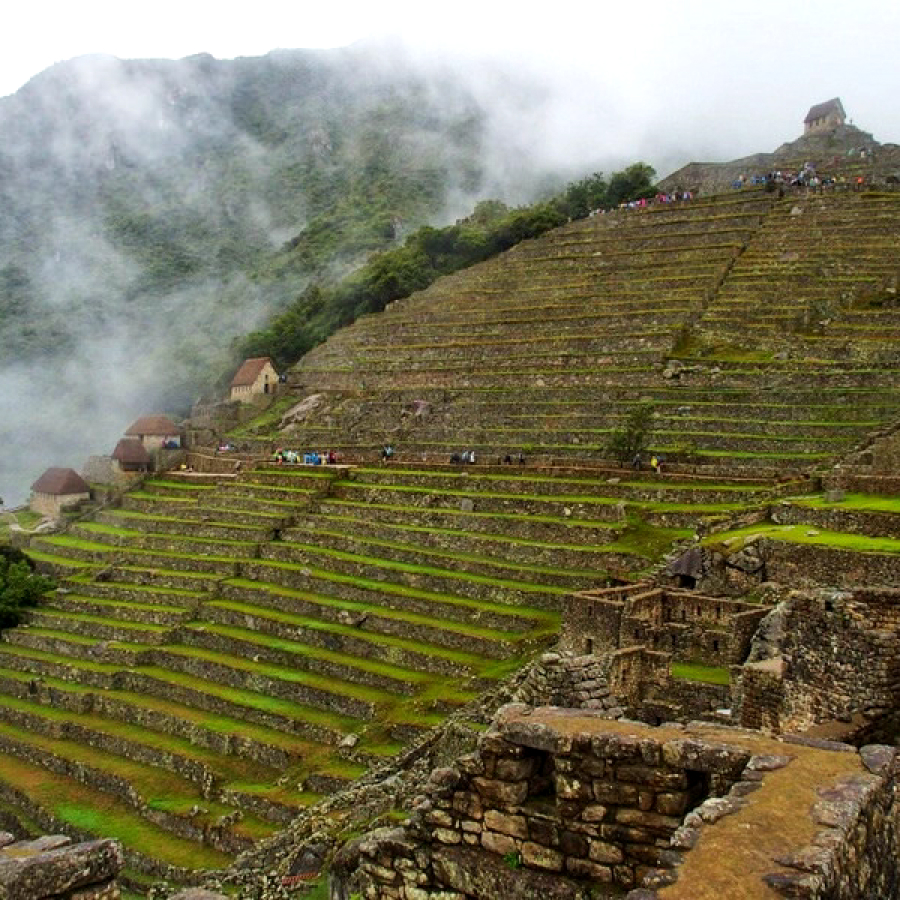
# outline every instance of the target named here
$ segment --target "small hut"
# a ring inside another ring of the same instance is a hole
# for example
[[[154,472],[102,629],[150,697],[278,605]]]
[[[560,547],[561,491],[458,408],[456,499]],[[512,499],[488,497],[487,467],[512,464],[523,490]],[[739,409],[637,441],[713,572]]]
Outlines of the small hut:
[[[839,98],[833,98],[829,100],[811,107],[804,121],[804,134],[833,130],[846,122],[846,114]]]
[[[279,377],[270,357],[259,357],[245,360],[236,373],[231,384],[230,396],[231,400],[247,401],[252,399],[256,396],[275,393]]]
[[[152,464],[152,458],[140,439],[133,437],[119,439],[112,455],[112,459],[121,473],[136,473],[150,471]]]
[[[167,416],[160,414],[154,414],[139,418],[125,432],[126,438],[135,438],[141,442],[145,450],[151,451],[163,448],[170,449],[176,449],[182,446],[182,438],[180,430]]]
[[[91,497],[90,488],[83,478],[72,468],[50,467],[33,484],[29,506],[34,512],[54,518],[59,518],[64,510],[75,506]]]

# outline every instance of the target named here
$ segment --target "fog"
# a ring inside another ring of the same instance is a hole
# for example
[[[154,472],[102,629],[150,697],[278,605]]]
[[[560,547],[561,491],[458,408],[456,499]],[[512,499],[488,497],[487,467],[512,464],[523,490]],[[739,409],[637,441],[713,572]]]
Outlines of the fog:
[[[223,111],[209,60],[198,59],[152,79],[135,67],[126,75],[113,57],[94,57],[39,73],[0,105],[0,267],[26,263],[41,319],[55,342],[43,356],[23,358],[11,340],[0,348],[0,493],[9,506],[26,498],[29,485],[49,465],[80,467],[90,453],[108,453],[134,417],[163,409],[183,410],[191,390],[223,375],[229,341],[260,323],[274,303],[265,286],[232,272],[219,277],[211,265],[158,293],[148,309],[135,256],[116,250],[86,208],[111,177],[128,178],[134,170],[150,174],[139,183],[144,203],[179,209],[200,229],[205,216],[223,229],[240,210],[243,241],[273,249],[304,226],[303,204],[286,212],[245,187],[265,180],[271,154],[235,128]],[[839,95],[852,121],[882,141],[900,141],[900,72],[893,40],[900,31],[900,5],[864,0],[849,11],[834,4],[756,4],[739,12],[722,3],[637,3],[610,13],[600,4],[565,3],[536,15],[514,12],[512,5],[459,4],[439,19],[421,4],[386,4],[379,18],[357,6],[356,54],[376,62],[383,83],[411,67],[422,74],[436,103],[477,105],[485,117],[481,147],[484,176],[476,194],[456,185],[436,225],[465,214],[479,197],[499,197],[511,203],[529,201],[543,186],[644,159],[662,175],[692,160],[723,160],[774,149],[799,135],[808,106]],[[292,41],[305,46],[299,13],[286,13],[277,30],[263,31],[264,2],[250,23],[221,10],[220,28],[193,33],[190,17],[179,31],[188,42],[171,51],[136,48],[135,55],[174,56],[209,50],[218,56],[253,55]],[[167,181],[167,170],[199,144],[209,148],[205,162],[179,183]],[[208,184],[228,184],[229,155],[220,149],[235,140],[241,143],[241,171],[233,174],[233,193],[209,198]],[[114,39],[69,51],[101,50],[127,56]],[[25,77],[6,67],[0,74],[11,93]],[[147,26],[148,39],[165,13],[165,3]],[[21,62],[11,42],[6,66]],[[51,59],[62,59],[67,49],[53,45]],[[226,32],[233,44],[216,48]]]

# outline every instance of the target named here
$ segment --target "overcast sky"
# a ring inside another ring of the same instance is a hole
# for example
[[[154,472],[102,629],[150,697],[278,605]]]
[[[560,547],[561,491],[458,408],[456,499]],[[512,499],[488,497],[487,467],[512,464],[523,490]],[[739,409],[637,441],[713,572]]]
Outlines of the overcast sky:
[[[480,55],[494,54],[540,70],[568,101],[561,141],[592,141],[595,108],[604,107],[603,123],[620,123],[625,157],[652,145],[661,157],[712,158],[768,150],[799,135],[804,114],[811,104],[839,95],[851,119],[883,141],[900,142],[900,0],[817,0],[763,0],[739,4],[726,0],[637,0],[619,3],[575,0],[529,4],[520,0],[458,0],[434,3],[402,0],[345,0],[341,2],[262,0],[238,5],[224,0],[162,0],[138,4],[112,0],[51,0],[16,4],[5,11],[0,47],[0,96],[7,95],[52,63],[89,53],[106,53],[125,58],[175,58],[206,51],[219,58],[261,55],[275,48],[337,47],[368,38],[397,35],[429,55],[446,48]],[[571,117],[572,105],[584,115]],[[669,146],[658,148],[663,134]]]

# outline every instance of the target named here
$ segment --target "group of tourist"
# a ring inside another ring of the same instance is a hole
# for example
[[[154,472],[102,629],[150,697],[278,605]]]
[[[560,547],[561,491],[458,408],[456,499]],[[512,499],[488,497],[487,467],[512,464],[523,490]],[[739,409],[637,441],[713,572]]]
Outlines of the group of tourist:
[[[274,451],[272,456],[272,460],[276,465],[289,464],[300,464],[317,466],[322,464],[333,465],[338,464],[338,455],[332,450],[322,453],[315,451],[304,452],[302,456],[294,450],[279,448]]]
[[[694,199],[694,192],[687,190],[676,190],[669,192],[660,192],[651,198],[642,198],[620,203],[616,209],[621,210],[642,210],[654,205],[688,201]],[[589,212],[589,217],[600,215],[613,211],[600,208]]]
[[[755,186],[764,185],[770,190],[778,190],[781,197],[785,187],[805,188],[809,191],[821,193],[825,188],[836,188],[861,190],[866,180],[861,174],[850,180],[843,174],[835,176],[820,176],[811,162],[806,162],[799,172],[776,170],[763,174],[749,176],[742,174],[732,182],[732,188],[739,189],[749,185]]]

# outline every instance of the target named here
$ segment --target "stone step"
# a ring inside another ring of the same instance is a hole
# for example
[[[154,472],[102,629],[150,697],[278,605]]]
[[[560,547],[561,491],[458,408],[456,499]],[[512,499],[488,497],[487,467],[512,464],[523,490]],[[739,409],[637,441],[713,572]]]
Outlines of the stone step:
[[[181,630],[180,637],[185,646],[221,652],[255,662],[269,663],[334,679],[336,683],[345,682],[383,690],[395,695],[412,696],[430,679],[413,669],[404,669],[394,664],[369,662],[367,659],[306,643],[298,639],[296,631],[288,638],[275,638],[272,634],[263,638],[252,629],[207,621],[196,623]]]
[[[309,707],[351,718],[369,720],[373,718],[378,705],[390,705],[397,697],[380,690],[340,681],[332,675],[326,679],[306,671],[240,657],[192,643],[184,646],[169,645],[155,648],[152,655],[155,665],[167,671],[187,674],[203,681],[299,703]],[[187,630],[193,633],[202,632],[203,625],[195,625]]]
[[[407,522],[402,508],[397,507],[384,521],[374,521],[367,510],[361,510],[358,518],[343,510],[344,515],[316,515],[297,523],[283,535],[286,541],[313,542],[323,529],[342,536],[363,535],[372,540],[414,545],[425,550],[437,550],[489,557],[507,562],[537,567],[544,566],[573,569],[605,570],[610,561],[607,550],[594,546],[580,546],[565,530],[565,523],[560,523],[557,536],[572,543],[553,543],[515,538],[499,530],[503,523],[494,523],[496,530],[492,533],[481,533],[469,528],[467,519],[457,522],[445,522],[442,527],[428,527]],[[605,537],[600,543],[610,543],[616,539],[617,531],[609,528],[606,533],[592,534],[592,538]],[[409,518],[417,522],[417,507],[408,507]]]
[[[378,601],[377,594],[370,598],[376,602],[365,603],[363,591],[353,592],[348,600],[312,593],[317,584],[314,578],[291,577],[295,573],[282,567],[266,568],[261,565],[254,581],[236,579],[222,585],[221,594],[225,599],[273,609],[293,615],[319,619],[327,623],[352,623],[362,631],[370,631],[376,634],[407,638],[423,642],[423,651],[430,645],[480,654],[491,659],[504,659],[514,654],[523,640],[523,632],[506,632],[480,624],[475,625],[457,621],[437,618],[425,612],[392,607]]]
[[[483,657],[460,650],[449,650],[444,646],[367,631],[355,625],[294,614],[267,606],[258,606],[224,599],[210,602],[205,608],[205,619],[209,627],[221,626],[237,628],[270,638],[300,643],[335,653],[343,653],[357,658],[403,666],[414,671],[457,678],[471,678],[483,663]],[[235,590],[229,592],[238,596],[263,597],[263,590]]]
[[[631,471],[623,478],[621,472],[598,477],[589,473],[578,475],[561,472],[546,475],[530,472],[521,472],[517,466],[481,471],[481,467],[463,466],[454,471],[431,469],[405,469],[392,465],[376,468],[357,467],[350,474],[349,481],[357,485],[407,486],[418,489],[476,492],[483,490],[487,494],[518,494],[524,497],[592,497],[598,499],[626,499],[637,502],[646,500],[703,504],[744,500],[751,502],[767,499],[771,494],[770,486],[761,484],[732,483],[712,484],[701,481],[679,481],[673,478],[662,478]],[[336,487],[342,487],[347,481],[336,482]]]
[[[613,541],[623,526],[618,522],[607,520],[582,520],[564,516],[542,516],[523,513],[490,513],[476,509],[473,500],[473,511],[462,510],[459,504],[448,508],[409,504],[384,504],[335,498],[317,503],[317,512],[324,516],[364,518],[374,526],[384,525],[388,527],[396,521],[416,527],[463,532],[474,538],[482,534],[508,536],[513,539],[593,545],[601,545]]]
[[[491,557],[464,552],[456,547],[429,546],[421,541],[411,544],[400,541],[375,538],[371,534],[340,530],[330,530],[322,523],[314,522],[308,531],[295,529],[285,535],[282,543],[267,548],[266,557],[301,562],[312,559],[318,550],[328,555],[329,551],[377,560],[377,564],[396,563],[417,566],[427,566],[436,570],[453,571],[462,575],[477,575],[513,582],[522,581],[564,588],[575,591],[592,589],[605,579],[606,569],[584,570],[566,569],[561,566],[542,566],[538,564],[515,563],[506,553],[501,557]],[[351,523],[332,522],[331,527],[338,526]]]
[[[37,550],[69,557],[74,560],[119,568],[130,565],[151,568],[165,568],[221,576],[234,574],[238,563],[236,559],[223,556],[217,557],[194,553],[163,552],[123,546],[119,547],[76,539],[64,534],[39,538],[31,542]]]
[[[0,643],[0,666],[41,676],[76,682],[84,686],[104,690],[118,690],[133,694],[141,694],[260,725],[314,742],[335,745],[354,727],[354,719],[255,691],[230,687],[182,673],[151,666],[123,670],[119,666],[58,657],[35,650]]]
[[[359,555],[319,546],[275,542],[262,549],[260,564],[276,562],[293,567],[298,571],[306,567],[351,579],[358,584],[367,584],[382,592],[392,592],[392,602],[397,602],[396,588],[408,588],[427,591],[429,601],[446,606],[447,602],[463,597],[481,605],[480,616],[488,616],[488,605],[528,608],[533,617],[535,610],[558,610],[566,589],[532,581],[504,579],[494,576],[467,573],[455,566],[451,568],[396,561],[380,557]],[[505,627],[516,627],[527,614],[523,608],[521,617],[495,610],[490,616],[492,621],[505,620]]]
[[[126,869],[159,879],[161,872],[171,883],[182,884],[196,880],[199,871],[224,867],[229,864],[233,854],[202,845],[194,840],[173,834],[139,813],[122,798],[99,791],[81,782],[74,768],[69,775],[61,762],[54,766],[62,771],[51,771],[39,763],[51,761],[49,757],[34,762],[23,760],[9,752],[0,754],[0,800],[26,821],[36,823],[42,832],[57,833],[64,830],[77,840],[90,840],[114,834],[122,843]],[[97,834],[84,824],[84,810],[95,811],[89,818],[97,823]]]
[[[190,606],[177,606],[152,602],[146,603],[127,601],[120,597],[104,598],[71,592],[62,592],[58,591],[40,606],[41,611],[47,611],[51,609],[84,614],[122,621],[129,624],[144,624],[168,627],[173,627],[190,620],[196,616],[200,604],[199,599]]]
[[[65,716],[85,713],[98,716],[129,729],[135,724],[208,750],[218,758],[233,757],[252,765],[261,765],[278,769],[296,766],[306,755],[313,756],[320,753],[321,745],[307,743],[296,736],[221,714],[216,714],[160,698],[105,687],[98,693],[83,684],[58,679],[46,674],[35,679],[21,660],[12,660],[23,669],[0,668],[0,696],[8,696],[60,710]]]
[[[131,622],[109,616],[94,615],[87,612],[76,612],[47,606],[28,611],[26,621],[39,627],[70,632],[74,634],[109,641],[123,640],[144,644],[158,644],[168,639],[173,626]]]
[[[187,518],[168,517],[145,514],[124,510],[100,510],[95,520],[110,526],[145,532],[190,536],[215,540],[236,540],[256,543],[270,540],[276,526],[270,524],[263,526],[246,525],[221,522],[203,521]]]

